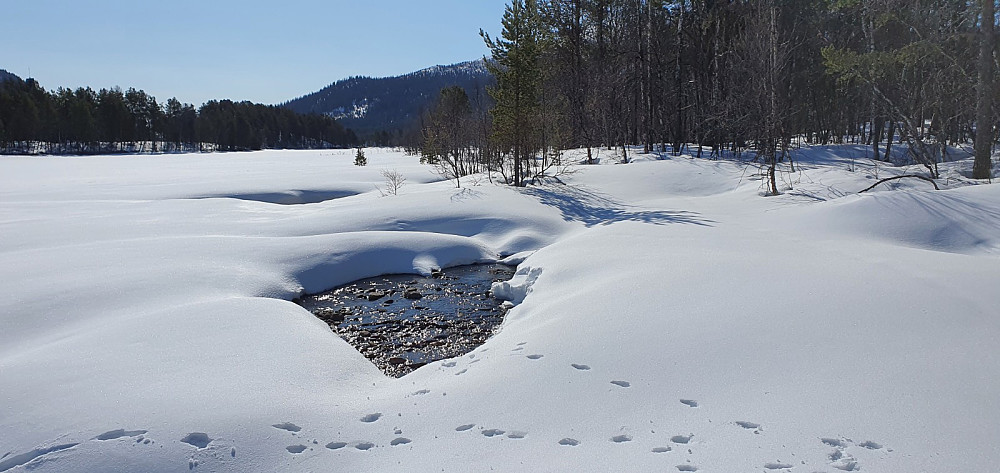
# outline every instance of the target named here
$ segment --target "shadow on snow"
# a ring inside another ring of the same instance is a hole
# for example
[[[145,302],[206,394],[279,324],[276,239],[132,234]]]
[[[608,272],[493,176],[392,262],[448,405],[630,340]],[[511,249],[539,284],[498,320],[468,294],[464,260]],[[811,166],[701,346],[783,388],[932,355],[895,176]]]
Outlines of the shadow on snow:
[[[677,224],[687,224],[709,226],[715,222],[701,217],[698,213],[686,211],[665,211],[643,210],[617,201],[608,196],[576,186],[560,184],[543,187],[521,188],[522,193],[538,198],[541,203],[559,209],[565,220],[582,222],[589,227],[628,221],[658,225]]]

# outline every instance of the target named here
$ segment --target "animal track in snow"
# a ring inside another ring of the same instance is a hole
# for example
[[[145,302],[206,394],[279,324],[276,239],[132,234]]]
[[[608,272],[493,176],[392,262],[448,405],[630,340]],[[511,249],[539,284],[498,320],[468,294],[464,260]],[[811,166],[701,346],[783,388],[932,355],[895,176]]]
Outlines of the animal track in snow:
[[[355,448],[359,450],[365,451],[369,450],[375,446],[373,443],[369,442],[361,442],[356,445]]]
[[[414,396],[421,395],[425,395],[430,393],[431,391],[427,389],[423,389],[413,393]]]
[[[301,431],[301,427],[289,422],[284,422],[286,423],[274,424],[273,423],[272,427],[294,433]]]
[[[522,439],[526,437],[527,436],[527,432],[519,431],[511,431],[507,436],[508,438],[513,439]]]
[[[347,446],[347,442],[329,442],[325,447],[331,450],[337,450],[343,448]]]
[[[564,438],[557,442],[561,445],[566,446],[577,446],[581,443],[577,440],[572,438]]]
[[[624,435],[618,435],[611,438],[611,441],[617,443],[621,443],[630,442],[632,439],[632,437],[628,435],[622,434]]]
[[[189,444],[199,449],[205,448],[214,440],[206,434],[201,432],[194,432],[188,434],[183,438],[179,441]]]
[[[463,369],[455,373],[456,376],[464,374],[469,371],[467,370],[469,369]]]
[[[533,355],[528,355],[526,356],[527,358],[532,360],[536,360],[540,359],[544,357],[544,355],[538,354],[531,354]]]
[[[691,465],[678,465],[676,466],[677,470],[684,472],[694,472],[698,471],[698,467]]]
[[[304,445],[293,445],[291,446],[287,446],[286,449],[289,453],[294,454],[299,454],[305,451],[308,448]]]
[[[472,429],[475,425],[476,424],[465,424],[455,428],[456,431],[461,432],[467,431]]]
[[[591,367],[587,365],[583,364],[577,364],[575,363],[570,365],[577,370],[584,371],[586,371],[591,369]]]
[[[522,347],[517,347],[511,350],[513,352],[517,352],[522,351],[525,349]]]
[[[694,436],[695,435],[691,434],[687,436],[679,435],[671,437],[671,441],[678,444],[688,444]]]
[[[680,403],[681,403],[688,406],[692,408],[696,408],[700,406],[698,402],[694,400],[684,399],[680,399]]]
[[[36,459],[40,458],[52,453],[68,449],[80,445],[77,443],[68,443],[39,449],[35,449],[25,453],[7,457],[9,453],[0,460],[0,473],[26,464]]]
[[[627,388],[630,387],[630,383],[626,381],[614,380],[610,383],[616,385],[623,388]]]
[[[821,442],[829,446],[841,448],[846,448],[847,444],[843,440],[830,438],[820,438]]]
[[[859,471],[860,467],[856,460],[850,459],[852,460],[847,460],[837,463],[830,465],[839,470],[851,472],[852,471]]]
[[[410,439],[403,437],[398,437],[390,442],[390,446],[395,446],[408,444],[412,442]]]
[[[770,470],[789,469],[794,466],[789,464],[777,462],[775,463],[766,463],[763,468]]]
[[[653,454],[654,453],[666,453],[672,451],[672,448],[668,446],[664,447],[656,447],[652,449]]]
[[[457,362],[453,361],[449,361],[449,362],[442,363],[442,366],[445,367],[449,368],[454,367],[457,365]]]
[[[859,446],[872,450],[877,450],[883,448],[883,446],[882,445],[872,441],[867,441],[860,444],[859,445]]]
[[[736,424],[737,425],[743,428],[748,430],[752,430],[759,429],[760,425],[755,423],[743,421],[737,421]]]
[[[487,437],[491,437],[503,435],[505,431],[498,429],[489,429],[482,431],[482,434]]]
[[[377,421],[381,418],[382,414],[380,413],[373,413],[365,416],[360,419],[361,422],[368,423],[373,423]]]
[[[842,471],[853,472],[861,469],[857,461],[852,455],[845,453],[845,451],[851,441],[846,439],[820,438],[821,442],[826,445],[837,448],[833,453],[829,454],[829,458],[832,467]]]
[[[124,437],[134,437],[143,435],[147,433],[147,430],[143,430],[127,431],[123,429],[119,429],[115,430],[112,430],[99,435],[95,439],[101,441],[113,440]]]

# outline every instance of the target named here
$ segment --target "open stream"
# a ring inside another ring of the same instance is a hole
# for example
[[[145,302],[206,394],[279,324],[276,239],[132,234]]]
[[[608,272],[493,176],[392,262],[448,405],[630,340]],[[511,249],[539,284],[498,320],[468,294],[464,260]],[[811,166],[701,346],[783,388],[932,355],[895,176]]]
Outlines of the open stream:
[[[386,275],[362,280],[321,293],[306,296],[296,301],[323,321],[389,376],[400,377],[430,362],[463,355],[483,344],[502,322],[506,311],[501,301],[495,299],[490,291],[493,282],[510,280],[517,268],[500,264],[477,264],[436,271],[429,277],[414,275]]]

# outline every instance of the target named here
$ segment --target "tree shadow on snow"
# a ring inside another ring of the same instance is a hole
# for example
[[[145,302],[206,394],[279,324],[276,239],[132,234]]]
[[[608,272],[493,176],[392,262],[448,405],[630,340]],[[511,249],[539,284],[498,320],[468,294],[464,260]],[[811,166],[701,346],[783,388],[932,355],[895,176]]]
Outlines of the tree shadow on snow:
[[[686,211],[659,211],[643,210],[617,201],[605,195],[581,187],[562,184],[520,189],[522,193],[538,198],[541,203],[559,209],[565,220],[582,222],[588,227],[628,221],[658,225],[677,224],[687,224],[709,226],[715,222],[701,217],[698,213]]]

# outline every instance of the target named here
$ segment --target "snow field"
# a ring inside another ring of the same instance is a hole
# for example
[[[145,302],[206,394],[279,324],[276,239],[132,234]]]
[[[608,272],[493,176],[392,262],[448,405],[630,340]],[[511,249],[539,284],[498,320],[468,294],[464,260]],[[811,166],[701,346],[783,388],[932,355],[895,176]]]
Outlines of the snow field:
[[[583,167],[564,182],[517,190],[485,184],[460,190],[401,153],[367,149],[368,168],[356,168],[350,152],[268,152],[222,155],[0,159],[0,270],[4,286],[0,310],[0,471],[431,471],[874,471],[990,471],[999,460],[1000,357],[994,343],[1000,331],[995,293],[1000,279],[1000,199],[993,185],[930,192],[917,183],[856,197],[853,193],[871,184],[872,172],[848,171],[834,149],[806,149],[783,196],[763,198],[745,163],[640,156],[634,164]],[[517,302],[498,334],[469,355],[428,365],[398,380],[387,378],[322,323],[287,300],[368,276],[508,258],[521,262],[518,275],[497,292]],[[379,197],[380,169],[397,169],[409,179],[399,196]]]

